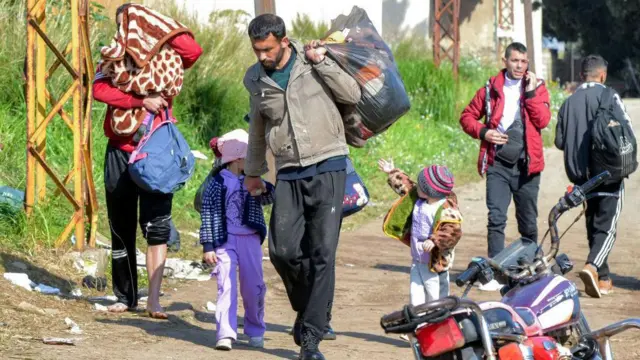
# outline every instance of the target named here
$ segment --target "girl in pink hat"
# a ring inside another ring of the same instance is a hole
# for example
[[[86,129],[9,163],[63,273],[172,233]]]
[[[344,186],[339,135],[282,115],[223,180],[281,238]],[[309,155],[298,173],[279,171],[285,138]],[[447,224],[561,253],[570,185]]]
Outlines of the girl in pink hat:
[[[417,181],[413,181],[402,171],[394,167],[393,163],[380,159],[379,164],[380,169],[388,174],[388,183],[396,193],[404,197],[399,201],[412,201],[411,217],[403,216],[405,223],[398,226],[405,231],[399,239],[411,248],[412,262],[410,274],[410,302],[414,306],[449,296],[449,270],[452,264],[454,256],[454,248],[457,244],[462,234],[461,226],[462,218],[454,191],[454,176],[446,166],[431,165],[422,169],[417,175]],[[393,212],[398,206],[393,206],[385,221],[384,229],[387,234],[388,219],[393,219]]]
[[[273,185],[266,183],[266,192],[257,197],[251,196],[243,185],[244,160],[247,152],[248,136],[246,131],[239,129],[213,139],[210,144],[216,156],[216,162],[221,168],[219,172],[214,172],[213,179],[207,185],[202,199],[200,241],[203,246],[204,260],[207,264],[215,265],[213,273],[217,278],[218,292],[216,313],[217,331],[216,350],[231,350],[233,342],[237,340],[237,287],[236,270],[239,266],[240,288],[245,311],[244,322],[244,333],[250,338],[249,346],[260,348],[264,347],[264,335],[266,328],[264,320],[264,303],[266,288],[263,278],[262,259],[263,255],[261,246],[267,233],[262,206],[272,203]]]

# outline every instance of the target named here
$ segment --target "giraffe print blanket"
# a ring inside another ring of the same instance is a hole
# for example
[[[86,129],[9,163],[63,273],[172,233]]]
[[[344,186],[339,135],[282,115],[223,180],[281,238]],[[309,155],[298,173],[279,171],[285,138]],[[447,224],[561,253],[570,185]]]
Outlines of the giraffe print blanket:
[[[133,4],[123,12],[123,18],[112,43],[101,49],[102,61],[100,68],[103,75],[111,79],[113,85],[122,91],[142,96],[159,94],[165,98],[172,98],[179,94],[182,88],[184,71],[182,60],[178,53],[167,44],[168,40],[180,33],[191,33],[183,24],[141,5]],[[146,108],[121,109],[114,107],[111,125],[114,134],[121,136],[129,136],[136,132],[147,114]]]

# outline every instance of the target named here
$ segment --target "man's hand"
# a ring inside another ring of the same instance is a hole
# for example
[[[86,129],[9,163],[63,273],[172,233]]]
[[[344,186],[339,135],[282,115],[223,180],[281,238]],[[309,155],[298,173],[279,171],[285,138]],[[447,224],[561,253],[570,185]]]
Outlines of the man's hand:
[[[253,196],[258,196],[265,192],[266,188],[264,183],[260,177],[248,176],[246,176],[244,180],[244,185],[249,193]]]
[[[492,129],[487,131],[484,137],[484,140],[497,145],[503,145],[507,143],[508,139],[508,135],[504,134]]]
[[[378,161],[378,166],[380,170],[388,174],[394,169],[394,164],[392,159],[389,161],[383,160],[385,159],[381,159],[379,160]]]
[[[317,64],[323,61],[325,56],[326,49],[321,47],[326,43],[324,41],[316,40],[312,40],[304,46],[305,54],[308,59],[315,64]]]
[[[424,252],[430,252],[434,249],[435,245],[435,243],[431,240],[425,240],[423,243],[423,248]]]
[[[527,72],[526,77],[526,92],[528,92],[536,90],[538,81],[536,75],[532,72]]]
[[[156,114],[163,108],[167,107],[168,105],[167,101],[158,94],[154,94],[156,95],[151,95],[144,98],[143,102],[143,106],[150,112]]]
[[[217,258],[215,254],[215,251],[211,251],[209,252],[205,252],[203,255],[203,261],[207,264],[212,265],[217,264]]]

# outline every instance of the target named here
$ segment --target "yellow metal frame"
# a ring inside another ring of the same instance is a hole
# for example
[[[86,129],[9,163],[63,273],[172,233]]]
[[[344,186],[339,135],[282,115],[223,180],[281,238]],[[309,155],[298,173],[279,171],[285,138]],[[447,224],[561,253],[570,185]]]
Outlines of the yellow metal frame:
[[[25,206],[27,215],[31,215],[35,202],[47,200],[46,185],[47,175],[57,187],[53,195],[63,194],[73,207],[73,213],[70,221],[56,241],[56,247],[61,246],[68,238],[71,232],[75,229],[76,249],[82,251],[86,243],[94,248],[97,225],[97,200],[92,172],[91,135],[91,113],[92,99],[91,86],[94,74],[94,70],[88,35],[88,0],[69,0],[70,7],[72,39],[62,53],[49,38],[46,31],[46,8],[47,0],[27,0],[27,66],[26,70],[27,110],[27,177]],[[67,175],[61,180],[46,160],[46,128],[57,114],[73,132],[73,166]],[[56,99],[46,90],[46,82],[61,65],[69,72],[73,81],[60,98]],[[48,49],[56,56],[56,60],[50,68],[46,70],[46,59]],[[70,116],[62,108],[70,99],[73,103],[73,112]],[[73,191],[66,188],[73,181]],[[86,222],[90,228],[87,235],[85,227]],[[71,63],[66,59],[71,53]],[[47,112],[47,102],[52,106]]]

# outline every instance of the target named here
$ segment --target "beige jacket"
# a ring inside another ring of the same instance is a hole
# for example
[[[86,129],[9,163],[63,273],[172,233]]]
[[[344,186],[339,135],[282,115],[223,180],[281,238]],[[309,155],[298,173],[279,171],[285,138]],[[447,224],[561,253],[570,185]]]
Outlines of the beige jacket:
[[[256,63],[247,70],[243,82],[250,95],[250,111],[249,144],[245,166],[245,174],[249,176],[261,176],[268,172],[265,156],[267,144],[273,152],[277,170],[288,167],[300,167],[312,165],[332,157],[348,154],[342,117],[335,103],[355,104],[360,100],[361,92],[359,85],[332,60],[327,57],[319,64],[313,64],[306,58],[302,44],[292,41],[297,54],[286,91],[281,88],[268,76],[260,63]]]

